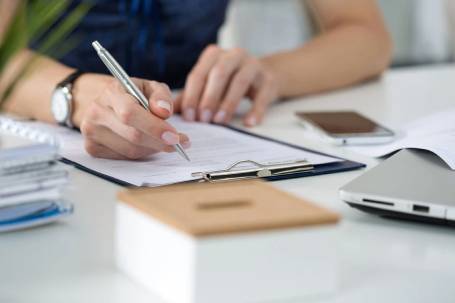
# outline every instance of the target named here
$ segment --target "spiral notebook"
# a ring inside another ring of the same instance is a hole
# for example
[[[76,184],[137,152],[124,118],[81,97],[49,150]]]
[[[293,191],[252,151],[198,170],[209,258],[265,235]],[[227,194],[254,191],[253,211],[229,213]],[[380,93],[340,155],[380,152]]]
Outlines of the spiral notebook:
[[[78,132],[63,127],[51,125],[39,122],[19,121],[10,118],[0,117],[0,130],[25,136],[31,139],[59,145],[62,161],[111,181],[124,185],[147,186],[158,186],[184,182],[188,182],[204,180],[209,181],[212,175],[217,178],[224,174],[228,174],[229,180],[240,172],[241,178],[252,178],[261,177],[268,180],[276,180],[339,172],[361,168],[363,164],[328,155],[304,148],[246,132],[242,130],[218,125],[186,122],[176,115],[168,121],[178,129],[182,129],[191,138],[192,146],[187,152],[192,160],[189,164],[174,153],[160,153],[139,161],[130,161],[99,159],[92,157],[86,153],[82,135]]]

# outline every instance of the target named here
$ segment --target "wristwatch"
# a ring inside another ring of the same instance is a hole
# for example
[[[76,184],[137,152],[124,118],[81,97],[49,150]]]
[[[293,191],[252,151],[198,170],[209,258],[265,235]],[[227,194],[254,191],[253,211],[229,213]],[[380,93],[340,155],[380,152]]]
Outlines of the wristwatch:
[[[76,80],[79,77],[84,73],[80,71],[75,71],[62,81],[58,83],[52,95],[51,100],[51,110],[54,118],[58,124],[71,128],[73,128],[73,124],[71,120],[73,112],[73,97],[72,92],[73,84]]]

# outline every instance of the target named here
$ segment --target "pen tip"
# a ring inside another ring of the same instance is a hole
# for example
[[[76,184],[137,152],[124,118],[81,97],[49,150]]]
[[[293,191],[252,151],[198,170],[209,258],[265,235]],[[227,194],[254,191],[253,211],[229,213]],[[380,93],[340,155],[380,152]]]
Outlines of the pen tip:
[[[174,146],[176,150],[183,158],[189,162],[191,162],[190,158],[189,157],[186,153],[183,148],[180,144],[177,144]]]

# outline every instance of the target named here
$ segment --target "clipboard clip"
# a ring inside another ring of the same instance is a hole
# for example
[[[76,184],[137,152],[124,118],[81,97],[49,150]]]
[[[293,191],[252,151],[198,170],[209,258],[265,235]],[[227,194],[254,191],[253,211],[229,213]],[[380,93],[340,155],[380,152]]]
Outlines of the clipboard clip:
[[[234,163],[224,170],[211,171],[207,172],[198,172],[192,173],[192,177],[198,177],[205,181],[211,182],[228,181],[257,178],[263,178],[275,176],[280,176],[313,170],[314,166],[306,160],[299,160],[292,162],[273,164],[263,164],[250,160],[242,160]],[[249,164],[249,167],[241,168],[245,164]]]

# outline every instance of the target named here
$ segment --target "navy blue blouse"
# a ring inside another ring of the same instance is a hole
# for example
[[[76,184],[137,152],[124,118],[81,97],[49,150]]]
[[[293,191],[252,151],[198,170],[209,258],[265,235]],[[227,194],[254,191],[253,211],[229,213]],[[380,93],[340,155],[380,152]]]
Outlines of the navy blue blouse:
[[[194,65],[202,50],[210,43],[216,43],[219,29],[224,21],[228,0],[96,0],[94,6],[78,26],[73,35],[78,38],[78,45],[58,61],[86,72],[109,73],[94,51],[91,45],[92,41],[97,40],[113,55],[131,76],[144,78],[164,82],[173,88],[182,87],[188,73]],[[74,0],[70,8],[74,7],[82,0]]]

